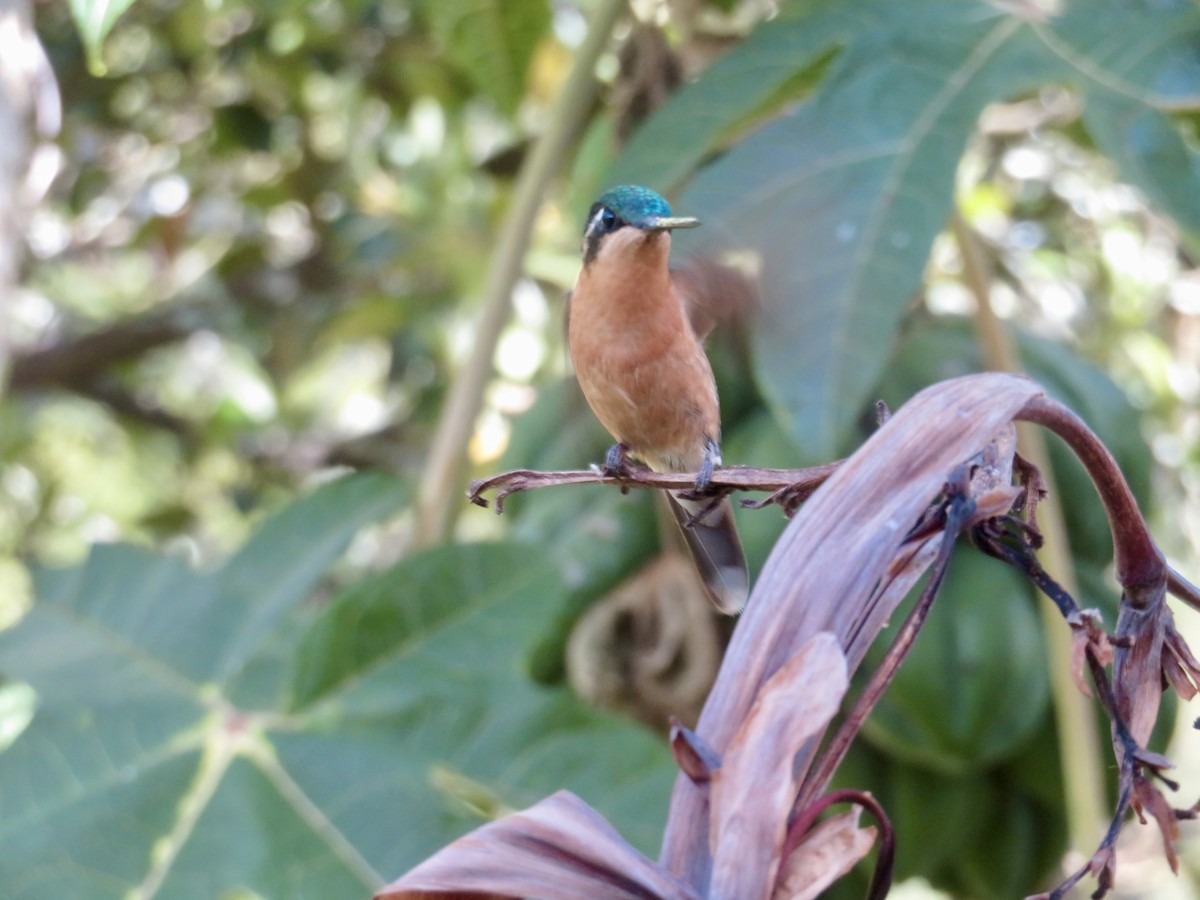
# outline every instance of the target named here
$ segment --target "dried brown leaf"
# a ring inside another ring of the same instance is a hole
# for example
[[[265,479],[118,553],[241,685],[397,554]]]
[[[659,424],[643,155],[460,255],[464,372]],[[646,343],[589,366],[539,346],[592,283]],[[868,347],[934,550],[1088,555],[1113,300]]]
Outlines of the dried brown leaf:
[[[804,743],[822,732],[837,711],[849,683],[845,662],[835,637],[823,632],[812,639],[765,684],[749,713],[728,746],[721,767],[712,774],[710,844],[713,856],[712,897],[769,898],[780,862],[788,815],[794,801],[793,760]]]
[[[1082,695],[1090,699],[1094,696],[1088,681],[1087,649],[1089,645],[1089,636],[1084,628],[1073,628],[1071,634],[1072,647],[1070,662],[1070,671],[1074,684]]]
[[[1163,601],[1141,607],[1122,602],[1115,634],[1121,649],[1116,655],[1113,672],[1113,686],[1118,711],[1137,743],[1145,746],[1156,720],[1162,693],[1164,632],[1171,613]]]
[[[1164,641],[1163,668],[1168,680],[1182,699],[1191,700],[1200,689],[1200,661],[1196,658],[1172,621],[1166,624],[1166,633]]]
[[[670,726],[669,743],[674,758],[681,771],[698,784],[711,781],[713,773],[721,766],[721,758],[692,731],[673,719]]]
[[[970,479],[970,491],[977,507],[969,522],[973,525],[990,518],[1007,514],[1024,492],[1023,488],[1013,485],[1017,437],[1016,428],[1010,423],[998,431],[993,439],[982,451]]]
[[[1088,869],[1098,880],[1100,886],[1111,886],[1115,878],[1116,854],[1114,846],[1107,846],[1097,851],[1089,860]]]
[[[1101,616],[1098,610],[1090,609],[1081,611],[1076,617],[1068,617],[1068,623],[1072,630],[1071,675],[1077,687],[1085,697],[1091,698],[1093,693],[1086,674],[1089,670],[1087,660],[1089,648],[1101,669],[1107,666],[1114,660],[1114,651],[1103,625]]]
[[[888,594],[888,603],[871,603],[875,587],[885,575],[908,532],[939,491],[954,467],[982,452],[1042,388],[1020,376],[992,373],[945,381],[920,392],[886,421],[810,498],[781,536],[759,577],[696,730],[719,753],[724,753],[762,686],[809,638],[828,630],[838,637],[852,671],[858,664],[901,596]],[[662,859],[671,872],[693,884],[707,885],[710,875],[707,789],[682,776],[675,788]]]
[[[813,828],[803,842],[789,856],[779,876],[771,900],[810,900],[819,896],[827,887],[847,873],[859,861],[869,853],[875,841],[877,831],[874,827],[860,828],[858,824],[862,809],[856,807],[845,813],[829,818]]]
[[[425,900],[429,898],[459,897],[476,899],[537,897],[541,900],[577,900],[581,897],[603,897],[615,900],[699,900],[698,895],[629,845],[603,818],[575,795],[561,790],[527,810],[496,820],[452,843],[376,894],[376,900]]]

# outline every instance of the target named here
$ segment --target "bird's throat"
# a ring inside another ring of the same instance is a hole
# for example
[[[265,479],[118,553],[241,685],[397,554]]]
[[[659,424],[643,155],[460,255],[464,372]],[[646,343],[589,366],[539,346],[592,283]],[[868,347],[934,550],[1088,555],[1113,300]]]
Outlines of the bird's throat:
[[[684,319],[682,305],[671,281],[668,265],[671,238],[667,232],[642,232],[631,228],[612,234],[581,274],[572,302],[572,329],[585,328],[594,336],[606,341],[617,340],[623,343],[653,341],[660,330],[674,331]]]

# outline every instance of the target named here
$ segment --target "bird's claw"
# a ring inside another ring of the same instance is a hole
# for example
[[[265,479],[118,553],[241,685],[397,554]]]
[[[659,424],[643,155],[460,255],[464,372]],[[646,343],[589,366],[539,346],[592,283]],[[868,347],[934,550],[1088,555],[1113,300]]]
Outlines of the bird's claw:
[[[630,469],[628,455],[628,449],[623,443],[618,443],[611,446],[606,453],[604,462],[600,467],[601,472],[606,475],[619,478],[628,474]]]
[[[694,483],[693,493],[701,497],[708,495],[715,467],[721,464],[722,460],[719,447],[715,441],[709,440],[706,445],[704,455]]]

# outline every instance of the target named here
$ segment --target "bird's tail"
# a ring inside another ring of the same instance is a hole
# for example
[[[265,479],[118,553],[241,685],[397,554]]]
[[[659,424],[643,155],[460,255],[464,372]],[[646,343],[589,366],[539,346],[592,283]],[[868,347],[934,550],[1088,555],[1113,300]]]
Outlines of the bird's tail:
[[[667,492],[670,508],[681,529],[711,601],[720,612],[729,615],[739,614],[745,604],[749,591],[748,571],[740,539],[735,525],[732,507],[728,499],[724,499],[708,512],[703,512],[710,502],[681,500]],[[691,519],[699,513],[704,513],[699,520],[691,523]]]

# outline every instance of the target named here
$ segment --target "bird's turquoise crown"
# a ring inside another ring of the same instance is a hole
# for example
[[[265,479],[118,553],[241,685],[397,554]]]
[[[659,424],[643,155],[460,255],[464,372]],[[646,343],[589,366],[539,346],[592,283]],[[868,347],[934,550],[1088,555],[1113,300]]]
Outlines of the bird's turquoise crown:
[[[605,236],[627,226],[647,232],[660,232],[678,228],[689,228],[700,224],[697,219],[689,217],[673,217],[668,203],[662,196],[647,188],[631,185],[620,185],[605,192],[591,207],[584,229],[584,266],[596,258],[601,243]]]
[[[663,218],[670,218],[672,214],[669,204],[661,195],[647,188],[634,185],[619,185],[607,191],[598,198],[595,206],[609,208],[624,222],[635,227],[646,227]]]
[[[700,224],[698,219],[690,217],[673,217],[668,203],[662,196],[647,188],[633,185],[620,185],[605,192],[591,207],[585,225],[584,233],[586,238],[594,238],[628,225],[638,229],[650,231],[663,231],[678,228],[689,228]]]

